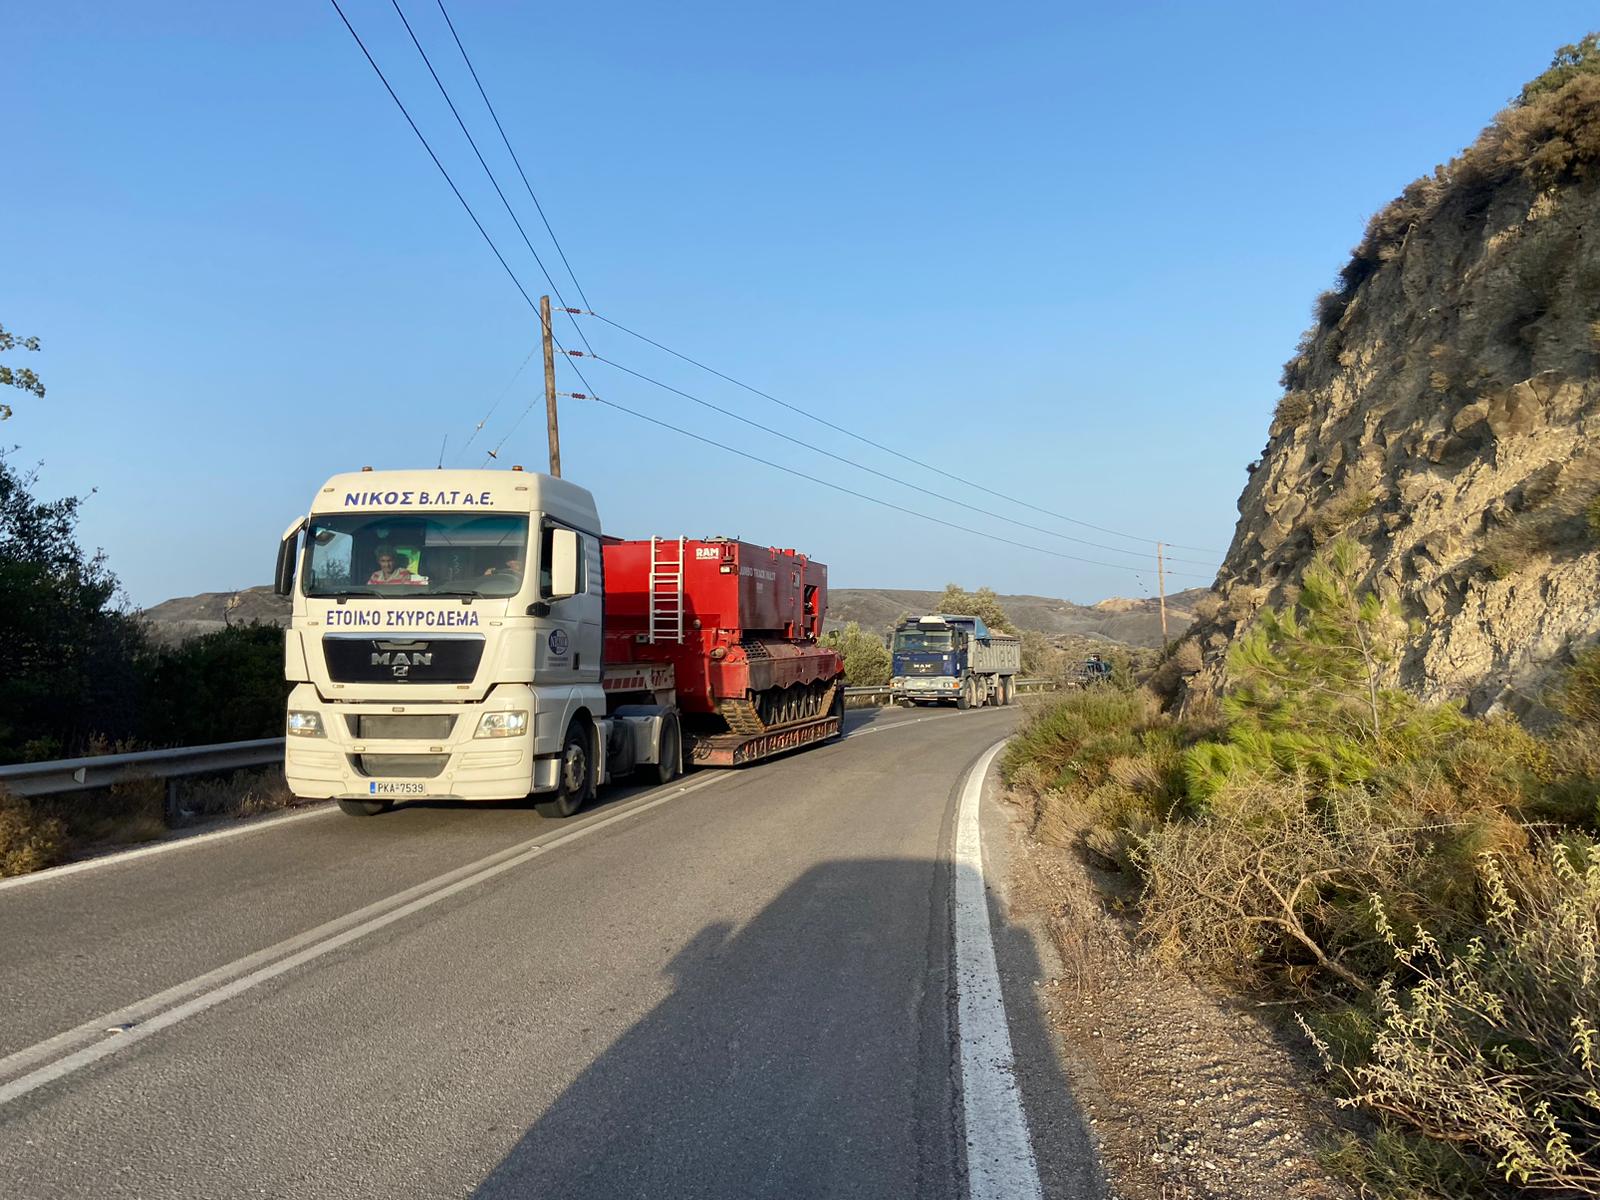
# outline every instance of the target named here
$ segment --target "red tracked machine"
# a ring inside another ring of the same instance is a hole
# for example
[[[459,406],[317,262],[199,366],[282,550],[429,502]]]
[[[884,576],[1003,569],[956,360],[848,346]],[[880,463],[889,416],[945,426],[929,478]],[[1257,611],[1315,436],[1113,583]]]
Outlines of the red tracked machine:
[[[817,644],[826,608],[826,567],[798,553],[724,538],[609,541],[604,545],[604,683],[611,709],[659,688],[669,666],[678,706],[685,717],[692,761],[701,765],[737,765],[834,737],[842,732],[844,701],[843,663],[839,653]]]

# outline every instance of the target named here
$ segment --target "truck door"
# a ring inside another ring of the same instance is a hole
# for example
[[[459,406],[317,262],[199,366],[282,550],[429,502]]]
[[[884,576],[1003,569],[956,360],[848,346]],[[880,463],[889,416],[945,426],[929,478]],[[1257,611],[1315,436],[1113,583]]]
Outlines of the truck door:
[[[600,678],[603,570],[598,539],[547,520],[542,527],[539,551],[539,594],[548,607],[545,630],[536,644],[536,667],[540,680],[551,684],[593,682]]]

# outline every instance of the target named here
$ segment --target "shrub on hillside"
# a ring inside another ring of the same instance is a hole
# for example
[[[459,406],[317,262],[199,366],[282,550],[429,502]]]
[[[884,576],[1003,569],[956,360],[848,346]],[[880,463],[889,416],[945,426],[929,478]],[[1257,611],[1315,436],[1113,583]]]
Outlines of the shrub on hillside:
[[[1411,936],[1397,931],[1380,903],[1376,925],[1403,969],[1400,979],[1381,982],[1375,999],[1381,1022],[1369,1059],[1352,1067],[1339,1067],[1318,1038],[1330,1066],[1342,1072],[1353,1093],[1345,1103],[1363,1105],[1438,1141],[1476,1146],[1508,1182],[1540,1192],[1589,1195],[1600,1193],[1600,856],[1594,843],[1582,839],[1547,846],[1535,871],[1514,873],[1490,855],[1483,858],[1478,875],[1489,906],[1482,931],[1454,949],[1424,929]]]
[[[1297,994],[1311,1003],[1307,1024],[1346,1086],[1347,1100],[1380,1118],[1377,1135],[1347,1144],[1337,1159],[1380,1195],[1421,1197],[1534,1192],[1588,1195],[1600,1169],[1600,855],[1593,835],[1600,820],[1600,648],[1581,653],[1554,701],[1568,723],[1540,737],[1508,719],[1470,721],[1455,706],[1426,704],[1381,685],[1409,630],[1389,605],[1357,588],[1358,553],[1339,541],[1309,570],[1296,607],[1263,613],[1232,659],[1233,682],[1218,726],[1162,715],[1151,698],[1108,691],[1075,695],[1034,714],[1002,760],[1008,782],[1034,795],[1034,828],[1043,841],[1072,846],[1140,881],[1141,931],[1165,956],[1249,990]]]

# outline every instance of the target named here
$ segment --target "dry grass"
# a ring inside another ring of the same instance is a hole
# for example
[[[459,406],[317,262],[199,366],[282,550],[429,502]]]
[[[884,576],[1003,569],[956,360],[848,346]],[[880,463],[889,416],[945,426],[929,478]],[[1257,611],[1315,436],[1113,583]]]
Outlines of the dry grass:
[[[226,818],[243,818],[292,806],[295,802],[278,767],[179,781],[177,821],[170,827],[166,818],[166,784],[155,778],[136,778],[99,790],[30,800],[0,793],[0,876],[24,874],[111,849],[162,839],[175,828]]]
[[[66,829],[59,819],[39,812],[29,801],[0,791],[0,877],[24,874],[56,864],[65,857]]]

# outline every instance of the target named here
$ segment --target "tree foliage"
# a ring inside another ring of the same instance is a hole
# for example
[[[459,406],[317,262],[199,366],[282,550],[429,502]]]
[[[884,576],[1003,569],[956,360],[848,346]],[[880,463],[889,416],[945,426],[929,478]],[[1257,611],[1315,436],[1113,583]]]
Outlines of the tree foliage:
[[[272,736],[281,730],[287,690],[282,674],[282,632],[273,626],[227,628],[172,648],[154,645],[136,614],[129,609],[102,552],[86,553],[75,537],[82,498],[35,499],[36,470],[19,470],[0,452],[0,643],[7,647],[5,687],[0,687],[0,762],[34,761],[90,752],[103,745],[180,745]]]
[[[93,733],[119,740],[133,732],[132,700],[137,689],[136,661],[144,646],[140,630],[118,599],[118,584],[101,553],[85,554],[75,539],[81,497],[39,502],[31,493],[38,471],[20,471],[0,452],[0,640],[7,648],[7,680],[0,692],[0,761],[50,758],[85,747]]]
[[[1538,98],[1558,91],[1579,75],[1600,73],[1600,33],[1590,33],[1578,42],[1560,47],[1553,57],[1550,68],[1523,87],[1517,102],[1524,105]]]
[[[949,583],[939,600],[935,611],[949,615],[977,616],[993,631],[1016,635],[1021,632],[1004,611],[997,595],[992,588],[982,587],[975,592],[968,592],[957,583]]]
[[[862,630],[857,622],[849,622],[841,629],[828,632],[823,635],[821,643],[839,652],[844,660],[846,681],[852,686],[882,686],[888,684],[890,678],[891,658],[888,648],[875,636]]]
[[[45,395],[45,387],[35,372],[28,368],[16,368],[0,363],[0,386],[12,386],[28,392],[38,398],[43,399]],[[41,348],[38,337],[20,337],[8,331],[0,324],[0,352],[12,351],[19,347],[25,350],[36,352]],[[8,419],[14,412],[9,405],[0,402],[0,420]]]

